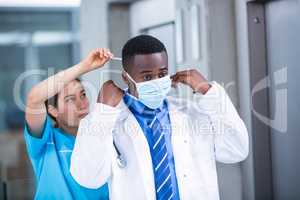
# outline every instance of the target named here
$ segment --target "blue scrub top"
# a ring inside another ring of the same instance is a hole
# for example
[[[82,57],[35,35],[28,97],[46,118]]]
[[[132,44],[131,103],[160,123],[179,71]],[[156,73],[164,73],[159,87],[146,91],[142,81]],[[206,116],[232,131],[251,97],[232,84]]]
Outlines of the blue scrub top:
[[[108,188],[107,184],[98,189],[88,189],[81,186],[74,180],[70,173],[70,160],[75,141],[75,137],[69,134],[65,133],[61,130],[52,126],[50,117],[47,116],[43,129],[42,138],[33,137],[26,123],[25,127],[24,134],[29,157],[32,163],[37,180],[37,185],[35,199],[41,199],[45,200],[49,199],[70,200],[76,199],[81,200],[93,199],[98,200],[108,200]]]

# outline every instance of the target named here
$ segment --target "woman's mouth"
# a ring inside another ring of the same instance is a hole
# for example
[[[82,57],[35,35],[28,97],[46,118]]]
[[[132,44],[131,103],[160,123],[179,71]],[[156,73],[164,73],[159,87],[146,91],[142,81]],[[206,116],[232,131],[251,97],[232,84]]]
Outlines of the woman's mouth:
[[[82,113],[78,115],[78,118],[82,119],[83,118],[89,113]]]

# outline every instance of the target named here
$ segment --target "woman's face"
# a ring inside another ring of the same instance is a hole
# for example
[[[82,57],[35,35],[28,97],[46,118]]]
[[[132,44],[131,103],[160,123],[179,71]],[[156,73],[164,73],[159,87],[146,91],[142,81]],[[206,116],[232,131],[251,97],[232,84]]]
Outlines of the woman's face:
[[[65,86],[63,90],[59,93],[58,98],[57,110],[58,112],[56,119],[59,125],[61,126],[74,127],[78,127],[79,125],[80,120],[86,116],[88,114],[89,110],[89,103],[85,90],[80,82],[76,80],[74,80]]]

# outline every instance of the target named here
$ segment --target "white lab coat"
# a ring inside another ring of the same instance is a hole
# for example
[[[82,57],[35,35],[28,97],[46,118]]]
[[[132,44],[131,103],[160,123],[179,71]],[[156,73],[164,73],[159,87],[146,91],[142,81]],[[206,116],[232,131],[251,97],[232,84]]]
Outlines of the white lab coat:
[[[249,148],[247,131],[243,122],[240,118],[224,89],[217,82],[212,82],[212,87],[204,96],[196,95],[193,102],[168,97],[172,136],[171,140],[180,197],[181,200],[219,200],[216,166],[216,161],[227,163],[233,163],[241,161],[247,157]],[[81,121],[76,139],[75,146],[72,154],[70,171],[76,181],[83,186],[90,188],[97,188],[104,184],[109,182],[110,198],[114,200],[155,200],[155,189],[151,158],[148,144],[143,132],[134,116],[122,100],[119,105],[115,108],[102,104],[96,104],[94,110]],[[117,153],[113,145],[113,139],[118,149],[128,163],[123,169],[117,163]]]

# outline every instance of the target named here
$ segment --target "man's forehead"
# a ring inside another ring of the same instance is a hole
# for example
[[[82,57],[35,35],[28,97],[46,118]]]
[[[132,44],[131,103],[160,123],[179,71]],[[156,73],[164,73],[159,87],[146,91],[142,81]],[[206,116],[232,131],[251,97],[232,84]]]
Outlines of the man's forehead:
[[[132,61],[132,65],[140,71],[141,70],[156,68],[161,68],[167,66],[167,62],[168,62],[166,54],[163,52],[159,53],[147,54],[135,55]]]

